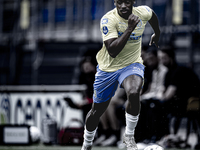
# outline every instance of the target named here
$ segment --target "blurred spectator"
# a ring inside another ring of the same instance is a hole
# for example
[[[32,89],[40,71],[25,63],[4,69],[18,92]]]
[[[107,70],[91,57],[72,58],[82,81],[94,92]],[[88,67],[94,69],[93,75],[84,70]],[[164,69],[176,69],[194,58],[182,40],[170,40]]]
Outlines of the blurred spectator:
[[[146,63],[149,69],[152,70],[151,78],[151,82],[149,84],[147,91],[144,92],[141,97],[141,100],[153,98],[156,99],[161,99],[164,91],[164,84],[165,76],[168,70],[164,65],[160,64],[159,65],[157,54],[157,49],[153,47],[152,47],[146,52],[147,54],[146,59]]]
[[[146,92],[146,91],[148,88],[149,84],[151,81],[152,70],[149,66],[148,68],[147,59],[147,50],[149,46],[143,45],[141,51],[141,58],[142,56],[143,63],[145,66],[144,79],[144,83],[143,87],[141,91],[141,94],[145,92]]]
[[[200,84],[198,76],[196,75],[192,69],[180,65],[176,62],[174,50],[169,47],[165,47],[161,49],[160,49],[158,53],[158,55],[160,63],[167,67],[168,69],[165,80],[165,87],[166,89],[163,95],[162,101],[169,101],[170,104],[172,104],[168,106],[171,107],[170,111],[173,110],[173,114],[178,116],[182,116],[183,113],[185,113],[187,104],[190,97],[199,97]]]
[[[92,100],[93,94],[93,85],[95,77],[96,70],[96,66],[95,65],[92,61],[91,57],[87,56],[88,57],[85,57],[81,63],[80,68],[81,68],[81,72],[79,78],[79,84],[83,84],[87,85],[87,90],[85,92],[85,98],[87,98],[90,104],[91,103],[94,101]]]
[[[195,97],[199,98],[200,84],[199,80],[197,76],[194,71],[189,68],[180,65],[176,62],[174,50],[170,47],[164,47],[158,50],[158,57],[156,50],[151,48],[146,51],[145,56],[145,60],[147,68],[152,71],[152,75],[148,75],[151,77],[150,82],[146,91],[142,93],[141,98],[141,108],[140,119],[138,123],[138,127],[136,131],[136,139],[138,138],[139,142],[145,138],[144,142],[148,143],[152,142],[156,142],[158,140],[163,136],[169,134],[169,123],[172,117],[176,117],[173,129],[174,129],[174,135],[176,135],[179,128],[180,122],[182,117],[186,116],[186,110],[188,101],[191,97]],[[185,141],[185,147],[187,147],[187,136]],[[141,135],[148,135],[142,138]]]
[[[146,143],[155,142],[160,139],[163,135],[163,123],[161,122],[162,116],[160,112],[161,112],[161,104],[160,99],[162,99],[162,97],[165,87],[164,89],[164,84],[165,76],[167,72],[167,68],[161,64],[159,64],[157,54],[157,49],[154,47],[150,47],[146,52],[146,67],[150,70],[148,76],[150,77],[147,77],[149,81],[148,86],[146,91],[142,93],[140,98],[141,102],[141,106],[140,119],[138,123],[138,127],[136,133],[138,140]]]
[[[80,64],[80,68],[81,72],[79,78],[79,84],[85,84],[87,87],[86,91],[84,91],[83,95],[83,99],[82,103],[76,104],[69,98],[68,97],[64,97],[64,100],[67,101],[69,106],[76,109],[82,109],[83,111],[83,118],[86,118],[86,116],[88,112],[91,108],[93,101],[93,85],[95,77],[96,69],[95,63],[93,62],[91,57],[89,56],[85,56],[81,62]]]
[[[166,114],[163,114],[166,118],[168,114],[171,114],[174,118],[175,116],[174,131],[173,135],[177,134],[182,117],[186,116],[186,110],[189,98],[194,97],[195,97],[199,98],[200,84],[199,78],[198,77],[194,72],[192,69],[180,65],[176,62],[174,49],[170,47],[162,47],[158,52],[158,56],[160,63],[167,67],[168,71],[165,78],[165,91],[161,100],[163,101],[164,105],[164,109]],[[185,142],[186,144],[187,142],[187,137]]]
[[[147,54],[147,52],[148,46],[144,45],[143,45],[141,51],[141,55],[143,62],[143,63],[146,67],[147,63],[146,62],[147,58],[146,60],[147,56],[146,58]]]

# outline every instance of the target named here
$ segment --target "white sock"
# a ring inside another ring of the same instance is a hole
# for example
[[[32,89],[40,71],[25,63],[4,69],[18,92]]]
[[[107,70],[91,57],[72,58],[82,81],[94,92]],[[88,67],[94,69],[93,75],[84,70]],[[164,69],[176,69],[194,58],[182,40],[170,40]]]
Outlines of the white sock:
[[[93,131],[88,131],[85,126],[84,135],[84,140],[83,145],[92,145],[96,132],[97,128]]]
[[[126,112],[125,116],[126,118],[126,123],[125,134],[128,135],[134,135],[135,128],[137,124],[139,118],[139,114],[136,116],[131,115]]]

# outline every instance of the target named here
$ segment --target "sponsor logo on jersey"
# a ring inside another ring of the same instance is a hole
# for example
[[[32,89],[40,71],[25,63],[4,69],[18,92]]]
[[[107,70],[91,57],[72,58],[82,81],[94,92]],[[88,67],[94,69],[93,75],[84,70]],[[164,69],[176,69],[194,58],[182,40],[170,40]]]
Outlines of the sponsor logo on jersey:
[[[127,24],[123,22],[119,22],[119,24],[125,24],[125,25]]]
[[[140,40],[142,36],[143,35],[135,36],[135,33],[132,33],[130,36],[129,40],[127,41],[131,41],[131,40],[139,42],[137,41]],[[120,37],[123,33],[123,32],[118,31],[118,36]]]
[[[130,40],[140,40],[142,36],[142,35],[137,36],[131,35],[129,39]]]

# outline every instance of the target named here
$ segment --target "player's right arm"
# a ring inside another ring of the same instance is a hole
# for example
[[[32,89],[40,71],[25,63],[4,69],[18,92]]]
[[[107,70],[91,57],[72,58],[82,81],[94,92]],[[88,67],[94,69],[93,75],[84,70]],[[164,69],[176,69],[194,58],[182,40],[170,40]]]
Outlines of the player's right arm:
[[[136,26],[139,22],[140,21],[138,16],[136,16],[133,14],[131,14],[128,19],[128,26],[124,33],[120,37],[116,38],[112,38],[105,41],[104,42],[105,45],[107,49],[110,56],[114,58],[120,53],[126,44],[132,32],[135,28]]]

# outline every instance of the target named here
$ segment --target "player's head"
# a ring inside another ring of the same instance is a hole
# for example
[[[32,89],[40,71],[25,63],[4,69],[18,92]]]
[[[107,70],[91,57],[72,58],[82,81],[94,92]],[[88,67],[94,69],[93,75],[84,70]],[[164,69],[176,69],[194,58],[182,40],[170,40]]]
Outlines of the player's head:
[[[175,63],[176,63],[175,57],[175,53],[173,49],[170,47],[161,47],[158,52],[158,54],[159,62],[169,68],[171,66]]]
[[[135,4],[135,0],[114,0],[114,5],[116,6],[118,13],[122,18],[127,19],[128,19],[129,15],[132,13],[132,9],[134,2]]]
[[[97,70],[95,70],[95,65],[94,65],[90,56],[88,56],[84,58],[83,59],[80,64],[81,70],[82,72],[86,74],[93,73]]]

